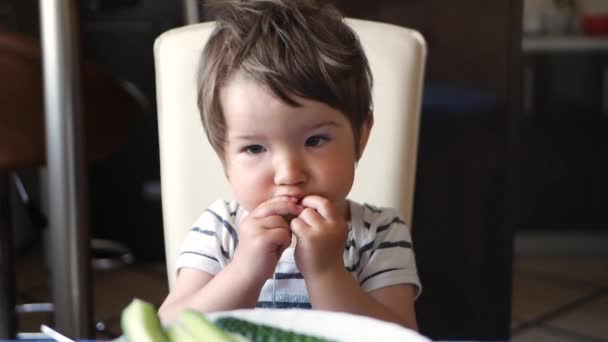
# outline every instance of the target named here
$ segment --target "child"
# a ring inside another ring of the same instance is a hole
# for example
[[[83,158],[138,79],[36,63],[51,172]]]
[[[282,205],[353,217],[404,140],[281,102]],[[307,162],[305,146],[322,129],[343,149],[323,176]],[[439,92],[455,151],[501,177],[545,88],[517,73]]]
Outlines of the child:
[[[337,10],[323,0],[230,0],[219,2],[215,29],[203,52],[200,74],[199,107],[207,136],[222,162],[236,201],[213,203],[199,218],[189,232],[177,261],[178,275],[175,286],[159,310],[164,321],[172,321],[185,306],[204,312],[258,307],[305,308],[346,312],[374,317],[417,329],[413,302],[420,289],[409,230],[395,210],[359,204],[346,198],[352,186],[356,164],[363,152],[373,124],[371,97],[372,79],[368,64],[357,37],[343,22]]]

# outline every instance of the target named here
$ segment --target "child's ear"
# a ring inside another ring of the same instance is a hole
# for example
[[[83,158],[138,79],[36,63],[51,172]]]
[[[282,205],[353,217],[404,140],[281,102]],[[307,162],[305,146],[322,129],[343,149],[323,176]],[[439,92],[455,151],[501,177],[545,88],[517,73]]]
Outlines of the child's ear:
[[[363,123],[362,122],[359,138],[359,154],[357,160],[358,161],[361,157],[367,144],[374,121],[373,114],[374,113],[370,111],[367,116]]]

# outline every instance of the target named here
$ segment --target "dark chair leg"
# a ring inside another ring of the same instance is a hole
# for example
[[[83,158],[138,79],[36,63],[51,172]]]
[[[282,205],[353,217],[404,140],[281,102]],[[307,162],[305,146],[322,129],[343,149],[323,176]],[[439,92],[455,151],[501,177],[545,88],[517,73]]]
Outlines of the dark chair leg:
[[[0,172],[0,339],[12,339],[16,338],[17,324],[17,319],[15,309],[16,302],[15,279],[15,272],[13,242],[13,238],[9,212],[9,178],[7,173]]]

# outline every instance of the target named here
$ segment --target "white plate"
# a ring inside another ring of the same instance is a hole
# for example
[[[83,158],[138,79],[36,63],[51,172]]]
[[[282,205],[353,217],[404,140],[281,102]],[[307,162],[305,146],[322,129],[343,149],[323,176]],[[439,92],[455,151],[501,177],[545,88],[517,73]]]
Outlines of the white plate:
[[[369,341],[381,341],[385,342],[396,341],[426,342],[430,340],[416,332],[398,325],[367,317],[348,314],[315,310],[291,309],[246,309],[242,310],[227,311],[205,314],[209,319],[214,320],[220,317],[234,317],[287,330],[342,342]]]

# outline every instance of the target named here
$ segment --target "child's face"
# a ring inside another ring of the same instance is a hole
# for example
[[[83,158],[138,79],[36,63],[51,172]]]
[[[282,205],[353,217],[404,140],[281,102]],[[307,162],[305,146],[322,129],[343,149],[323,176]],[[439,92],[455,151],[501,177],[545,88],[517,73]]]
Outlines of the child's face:
[[[347,215],[346,197],[350,190],[353,182],[356,157],[353,132],[349,121],[342,113],[321,102],[295,97],[302,107],[293,107],[278,99],[273,93],[254,82],[237,76],[220,91],[220,98],[227,127],[224,163],[225,171],[237,201],[250,212],[263,202],[278,196],[291,196],[300,199],[309,195],[319,195],[328,199],[342,212]],[[369,132],[370,124],[365,124],[361,133],[362,140],[360,147],[362,152]]]

